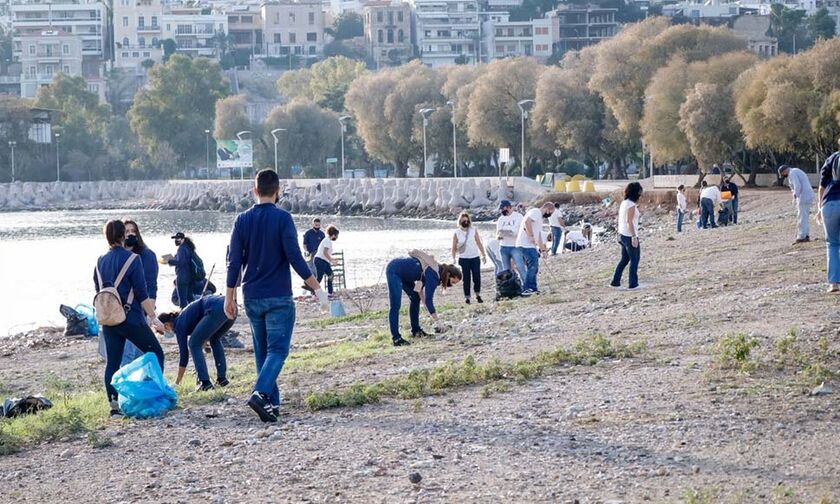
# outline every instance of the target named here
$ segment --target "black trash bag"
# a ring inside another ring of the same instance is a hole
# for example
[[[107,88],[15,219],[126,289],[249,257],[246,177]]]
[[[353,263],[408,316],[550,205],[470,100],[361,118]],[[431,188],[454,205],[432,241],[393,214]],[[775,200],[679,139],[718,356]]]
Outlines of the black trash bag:
[[[53,405],[49,400],[42,396],[28,396],[24,398],[13,398],[5,400],[2,407],[2,416],[6,418],[12,418],[18,416],[35,413],[39,411],[50,409]]]
[[[514,298],[520,296],[522,291],[521,283],[518,276],[513,272],[509,270],[505,270],[496,275],[496,288],[497,292],[496,297],[497,300],[504,298]]]
[[[60,313],[66,318],[66,326],[64,334],[66,336],[88,336],[88,321],[86,316],[79,313],[74,309],[65,305],[60,305]]]

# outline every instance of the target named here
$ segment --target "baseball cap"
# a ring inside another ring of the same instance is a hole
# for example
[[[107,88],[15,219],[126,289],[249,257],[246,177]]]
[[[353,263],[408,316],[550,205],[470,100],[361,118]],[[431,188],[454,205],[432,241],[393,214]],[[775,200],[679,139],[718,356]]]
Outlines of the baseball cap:
[[[179,231],[175,235],[171,236],[171,239],[184,239],[185,237],[184,233]]]
[[[789,166],[784,164],[778,168],[778,172],[779,176],[781,176],[783,171],[789,168]]]
[[[501,200],[500,202],[500,206],[499,208],[511,207],[512,205],[510,201],[508,200]]]

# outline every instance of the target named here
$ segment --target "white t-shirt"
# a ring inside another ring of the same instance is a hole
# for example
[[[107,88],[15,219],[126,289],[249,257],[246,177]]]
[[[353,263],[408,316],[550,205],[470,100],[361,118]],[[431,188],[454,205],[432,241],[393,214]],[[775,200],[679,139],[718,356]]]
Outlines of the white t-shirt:
[[[712,200],[715,205],[719,204],[722,200],[722,196],[720,191],[718,187],[714,185],[711,185],[702,190],[700,195],[701,199],[707,198]]]
[[[589,247],[589,240],[583,235],[582,231],[578,230],[574,230],[572,231],[566,231],[566,242],[576,243],[580,247]]]
[[[537,244],[532,241],[525,230],[525,226],[530,225],[532,230],[536,229],[536,233],[542,231],[543,218],[541,209],[537,208],[533,208],[526,213],[522,220],[516,242],[516,247],[529,248],[537,248]]]
[[[627,221],[627,215],[630,208],[636,208],[633,219],[633,227],[637,236],[638,234],[638,226],[640,214],[639,210],[636,204],[628,199],[622,201],[619,209],[618,224],[618,231],[621,235],[630,237],[633,236],[630,231]]]
[[[563,216],[562,212],[556,207],[554,211],[548,219],[549,225],[552,227],[563,227],[561,223],[561,219]]]
[[[687,204],[685,195],[682,192],[678,191],[677,194],[677,210],[684,212],[686,211]]]
[[[333,251],[333,242],[328,235],[326,236],[319,245],[316,253],[315,258],[319,258],[325,261],[329,262],[329,260],[326,256],[325,252],[328,250],[331,256]]]
[[[457,239],[457,245],[458,257],[465,259],[477,258],[480,255],[476,239],[476,228],[472,226],[465,231],[460,228],[456,229],[455,236]],[[462,253],[460,251],[461,247],[466,245]]]
[[[500,216],[497,222],[497,234],[501,234],[500,246],[511,247],[515,247],[520,226],[523,218],[522,215],[517,212],[512,210],[510,215],[504,216]]]

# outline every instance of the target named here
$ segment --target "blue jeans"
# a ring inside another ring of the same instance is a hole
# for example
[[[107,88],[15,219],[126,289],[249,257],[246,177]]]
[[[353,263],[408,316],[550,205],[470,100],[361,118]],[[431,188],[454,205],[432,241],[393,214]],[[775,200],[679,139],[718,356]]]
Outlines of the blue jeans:
[[[501,264],[501,268],[499,272],[504,271],[511,270],[511,266],[512,260],[515,264],[515,268],[518,269],[520,264],[514,260],[517,251],[517,247],[504,246],[500,246]]]
[[[391,270],[390,264],[386,270],[386,276],[389,294],[389,325],[392,338],[395,341],[401,338],[399,331],[399,314],[401,306],[402,293],[405,292],[410,301],[409,314],[412,334],[420,330],[419,318],[420,306],[420,296],[414,289],[414,283],[403,282],[399,274]]]
[[[245,299],[244,304],[246,313],[249,318],[252,334],[257,374],[255,391],[268,395],[272,405],[279,406],[280,402],[280,397],[277,380],[289,353],[293,330],[295,323],[295,306],[291,297],[275,297],[277,298]]]
[[[232,327],[234,322],[225,315],[224,310],[220,307],[205,314],[193,330],[188,343],[198,379],[203,382],[210,380],[205,357],[203,351],[204,343],[209,340],[215,364],[217,380],[222,382],[226,377],[226,365],[225,352],[220,338]]]
[[[638,281],[637,272],[640,259],[640,247],[632,247],[632,238],[628,236],[619,235],[619,242],[621,246],[621,258],[616,267],[613,279],[611,285],[618,288],[621,284],[621,279],[625,268],[629,262],[630,267],[629,276],[629,288],[634,288],[638,287]]]
[[[524,288],[527,274],[527,268],[523,253],[523,249],[519,247],[513,247],[511,252],[511,256],[515,266],[516,271],[518,272],[519,276]]]
[[[539,264],[540,254],[538,250],[534,248],[518,248],[524,261],[526,273],[524,277],[523,290],[537,291],[537,278],[539,270]]]
[[[563,230],[561,227],[551,226],[552,239],[551,254],[556,255],[562,240],[562,236]]]
[[[731,201],[732,215],[732,220],[733,224],[737,224],[739,198],[738,197],[734,197]]]
[[[682,232],[683,222],[685,213],[681,210],[677,210],[677,232],[680,233]]]
[[[840,283],[840,200],[833,200],[825,203],[822,207],[823,222],[827,246],[827,272],[828,282],[833,283]]]
[[[707,198],[703,198],[700,200],[701,212],[701,227],[705,229],[709,227],[709,226],[716,229],[717,225],[715,221],[714,210],[714,203],[711,199]]]

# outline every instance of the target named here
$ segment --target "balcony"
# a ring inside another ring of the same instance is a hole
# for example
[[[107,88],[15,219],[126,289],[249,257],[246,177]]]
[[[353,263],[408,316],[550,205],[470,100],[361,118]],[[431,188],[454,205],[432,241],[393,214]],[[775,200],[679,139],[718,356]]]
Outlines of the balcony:
[[[142,26],[137,26],[136,30],[138,34],[145,33],[160,33],[161,31],[160,25],[146,25]]]

